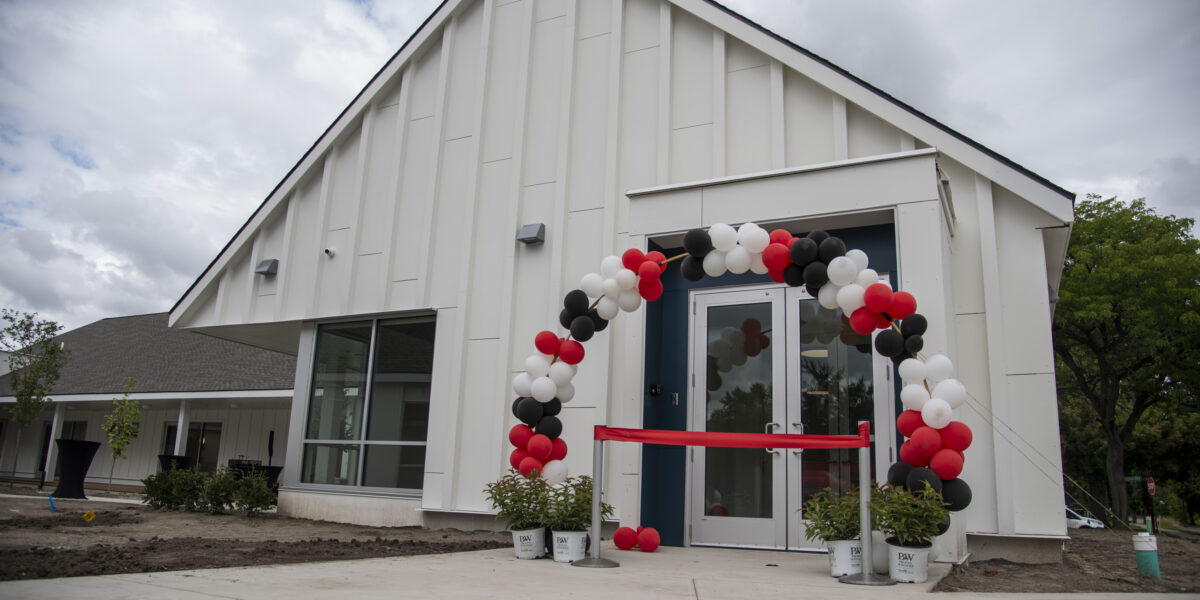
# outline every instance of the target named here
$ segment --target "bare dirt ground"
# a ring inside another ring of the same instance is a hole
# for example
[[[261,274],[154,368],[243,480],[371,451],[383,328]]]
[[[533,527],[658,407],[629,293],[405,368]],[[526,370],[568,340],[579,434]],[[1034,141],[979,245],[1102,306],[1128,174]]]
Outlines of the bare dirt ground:
[[[1162,581],[1139,576],[1130,531],[1122,529],[1069,529],[1070,540],[1066,544],[1062,564],[1046,565],[1027,565],[998,560],[977,562],[957,567],[935,587],[935,591],[951,592],[1070,593],[1075,592],[1138,592],[1145,593],[1200,592],[1200,536],[1175,537],[1165,534],[1157,536],[1158,556]]]
[[[157,510],[141,505],[56,499],[57,511],[51,513],[45,497],[0,498],[0,580],[24,579],[324,561],[453,552],[509,547],[512,539],[504,532],[367,527],[282,517],[273,513],[251,518],[238,514],[219,515]],[[934,591],[1037,593],[1042,592],[1200,592],[1200,538],[1158,537],[1158,554],[1163,581],[1139,576],[1130,532],[1123,530],[1071,530],[1062,565],[1026,565],[1000,561],[975,562],[956,568]],[[97,515],[89,524],[82,516],[90,509]],[[34,493],[17,487],[14,493]],[[106,495],[89,491],[93,498]]]

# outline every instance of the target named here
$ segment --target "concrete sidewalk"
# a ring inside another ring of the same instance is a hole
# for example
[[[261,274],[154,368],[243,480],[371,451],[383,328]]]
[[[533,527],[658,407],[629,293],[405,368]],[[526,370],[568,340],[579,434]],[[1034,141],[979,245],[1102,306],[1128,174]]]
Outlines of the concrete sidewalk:
[[[336,599],[409,598],[463,599],[510,598],[525,600],[598,599],[702,599],[796,600],[805,598],[876,599],[929,598],[934,582],[949,571],[948,564],[930,565],[930,583],[873,587],[842,584],[830,576],[826,555],[723,549],[663,547],[653,553],[619,551],[606,541],[602,555],[622,563],[615,569],[580,568],[547,560],[516,560],[511,549],[436,555],[288,565],[71,578],[0,583],[0,598],[25,599],[52,598],[102,600],[131,598],[214,599],[279,599],[323,598]],[[1038,598],[1068,597],[1074,599],[1182,598],[1180,594],[1045,594]],[[1029,594],[954,594],[934,594],[938,600],[964,598],[1028,598]]]

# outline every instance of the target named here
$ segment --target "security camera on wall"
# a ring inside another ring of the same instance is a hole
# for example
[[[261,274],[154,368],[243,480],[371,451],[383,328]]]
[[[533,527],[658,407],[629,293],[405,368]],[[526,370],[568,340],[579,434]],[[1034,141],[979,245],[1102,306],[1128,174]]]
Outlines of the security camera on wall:
[[[325,247],[324,252],[329,258],[333,258],[336,254],[336,250],[333,248],[326,248]]]

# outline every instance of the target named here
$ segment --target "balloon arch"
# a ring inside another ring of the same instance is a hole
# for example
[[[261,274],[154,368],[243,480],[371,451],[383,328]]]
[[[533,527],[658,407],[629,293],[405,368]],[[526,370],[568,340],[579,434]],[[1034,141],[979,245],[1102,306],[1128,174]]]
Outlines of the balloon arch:
[[[636,311],[643,301],[657,301],[664,293],[660,277],[672,262],[679,260],[681,275],[690,281],[752,271],[793,287],[804,286],[824,309],[842,308],[844,325],[867,337],[879,328],[874,343],[875,351],[894,361],[903,385],[899,396],[905,409],[896,419],[896,428],[907,440],[900,446],[899,460],[889,468],[887,481],[895,486],[923,488],[925,481],[942,494],[950,511],[961,511],[971,502],[971,489],[961,478],[965,451],[972,441],[972,431],[963,423],[952,419],[952,411],[967,399],[966,387],[954,377],[952,361],[943,354],[921,357],[927,320],[917,312],[916,299],[906,291],[895,291],[871,268],[865,251],[846,248],[843,240],[819,230],[798,238],[782,228],[768,232],[750,221],[737,228],[724,224],[689,230],[683,240],[685,253],[669,258],[657,251],[626,250],[621,256],[608,256],[600,263],[600,272],[583,275],[579,288],[566,293],[558,323],[570,333],[564,337],[546,329],[534,337],[535,352],[524,361],[525,370],[514,378],[512,387],[517,396],[511,412],[522,422],[509,430],[511,466],[526,476],[540,476],[555,485],[569,476],[564,461],[568,448],[561,435],[563,425],[558,415],[576,393],[571,381],[585,355],[584,344],[622,312]],[[743,326],[742,346],[731,350],[755,357],[766,344],[760,335],[747,335]]]

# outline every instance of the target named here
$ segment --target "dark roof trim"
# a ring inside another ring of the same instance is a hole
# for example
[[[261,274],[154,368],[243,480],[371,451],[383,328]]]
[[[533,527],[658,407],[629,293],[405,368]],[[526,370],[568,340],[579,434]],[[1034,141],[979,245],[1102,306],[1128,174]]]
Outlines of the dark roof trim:
[[[264,209],[272,198],[341,121],[367,91],[430,23],[433,19],[451,0],[444,0],[429,15],[405,42],[383,65],[359,92],[354,97],[277,184],[208,265],[179,298],[167,314],[172,314],[195,288],[245,230]]]
[[[756,29],[847,78],[875,94],[994,159],[1036,181],[1074,203],[1076,194],[1061,187],[1034,172],[931,117],[849,72],[826,59],[800,46],[714,0],[704,0],[708,3],[734,18]]]

